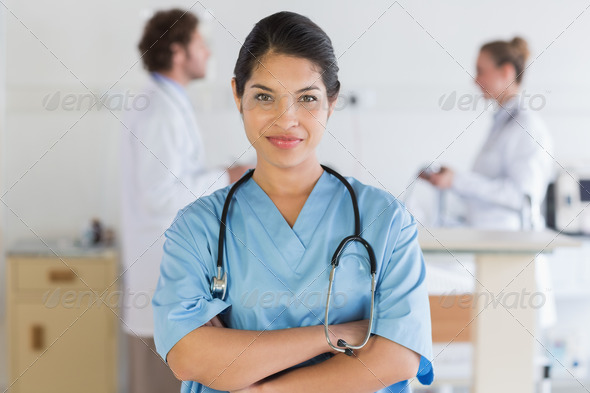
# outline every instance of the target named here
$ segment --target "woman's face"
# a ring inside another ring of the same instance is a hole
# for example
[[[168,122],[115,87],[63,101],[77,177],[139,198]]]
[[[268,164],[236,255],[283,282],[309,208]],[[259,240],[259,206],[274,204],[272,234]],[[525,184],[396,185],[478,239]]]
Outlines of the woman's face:
[[[239,98],[236,93],[235,80],[232,80],[235,101],[242,114],[247,138],[257,151],[258,165],[267,164],[282,168],[292,168],[316,160],[316,148],[321,139],[329,117],[333,111],[336,99],[329,103],[324,84],[316,66],[307,59],[278,54],[269,54],[260,59],[261,64],[256,68],[245,85],[243,97]]]
[[[477,60],[477,72],[476,81],[486,98],[490,98],[497,99],[510,88],[512,89],[518,86],[514,80],[516,76],[514,71],[514,67],[510,64],[505,64],[498,67],[490,54],[486,51],[481,51]]]

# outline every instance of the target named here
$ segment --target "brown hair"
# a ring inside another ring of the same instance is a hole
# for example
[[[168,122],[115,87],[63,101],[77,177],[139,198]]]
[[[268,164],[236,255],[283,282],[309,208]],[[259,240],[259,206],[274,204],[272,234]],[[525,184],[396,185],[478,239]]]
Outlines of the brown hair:
[[[309,60],[319,68],[322,80],[325,86],[329,100],[333,100],[337,98],[340,88],[340,83],[338,79],[338,73],[339,69],[331,40],[321,28],[307,17],[293,12],[283,11],[271,15],[260,20],[246,38],[240,50],[234,70],[238,98],[243,96],[245,85],[260,62],[258,59],[262,58],[269,53],[282,54]]]
[[[515,37],[510,41],[495,41],[487,43],[481,47],[480,51],[489,53],[498,67],[508,63],[512,64],[514,66],[516,74],[516,81],[519,85],[522,80],[525,68],[525,64],[529,56],[529,51],[527,42],[523,39],[519,37]]]
[[[172,55],[171,44],[177,43],[185,47],[189,44],[192,35],[198,24],[198,20],[196,16],[190,12],[177,9],[156,12],[145,26],[143,34],[138,46],[143,62],[145,68],[149,71],[164,71],[169,70],[172,66]]]

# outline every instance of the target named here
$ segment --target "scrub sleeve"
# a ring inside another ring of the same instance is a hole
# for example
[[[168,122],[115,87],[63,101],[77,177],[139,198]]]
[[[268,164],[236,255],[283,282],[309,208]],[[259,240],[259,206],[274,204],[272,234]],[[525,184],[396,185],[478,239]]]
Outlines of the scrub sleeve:
[[[427,385],[432,383],[434,376],[432,364],[432,343],[430,309],[425,279],[426,270],[422,253],[417,238],[418,233],[416,223],[413,217],[403,207],[403,223],[390,258],[380,275],[376,288],[374,318],[372,332],[397,343],[418,353],[421,357],[417,378],[422,384]]]
[[[179,212],[170,228],[165,232],[166,240],[164,246],[164,253],[160,268],[160,277],[152,302],[154,313],[155,331],[154,338],[157,351],[167,363],[167,355],[171,348],[184,336],[208,322],[212,318],[226,310],[232,304],[213,297],[210,292],[210,284],[211,274],[203,263],[204,259],[201,255],[189,228],[183,216],[185,209]]]

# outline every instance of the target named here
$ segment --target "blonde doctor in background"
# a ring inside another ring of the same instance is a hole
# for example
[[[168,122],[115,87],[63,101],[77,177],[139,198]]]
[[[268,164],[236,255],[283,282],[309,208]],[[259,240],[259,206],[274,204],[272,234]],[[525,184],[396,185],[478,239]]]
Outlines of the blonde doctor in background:
[[[521,38],[517,37],[510,41],[493,41],[482,46],[477,61],[477,74],[476,81],[486,98],[494,100],[497,106],[492,127],[485,142],[476,158],[471,171],[456,171],[447,167],[442,167],[440,172],[429,175],[421,174],[421,178],[425,179],[437,188],[450,191],[459,196],[466,210],[466,225],[483,229],[518,230],[522,228],[521,215],[530,208],[531,214],[524,223],[526,229],[532,220],[534,228],[544,227],[544,223],[539,213],[548,186],[554,175],[552,155],[553,151],[552,140],[544,123],[530,107],[526,108],[520,92],[526,61],[529,55],[528,44]]]
[[[438,173],[419,175],[437,188],[455,193],[466,209],[466,225],[485,230],[504,230],[543,229],[545,224],[539,208],[545,197],[548,185],[554,179],[553,152],[552,139],[543,121],[531,108],[526,108],[520,90],[526,63],[529,53],[527,42],[521,38],[516,37],[510,41],[493,41],[482,46],[477,61],[477,82],[486,98],[496,101],[497,106],[492,127],[485,142],[477,156],[471,171],[456,171],[444,166]],[[555,297],[550,290],[552,286],[549,267],[544,256],[540,255],[535,260],[536,287],[545,294],[545,302],[538,315],[540,328],[548,328],[556,322]],[[530,209],[530,216],[523,221],[523,209]]]
[[[121,140],[122,198],[122,240],[124,296],[123,327],[128,336],[130,393],[179,392],[180,384],[156,353],[153,338],[153,322],[151,299],[157,283],[164,240],[163,233],[171,223],[178,210],[201,196],[226,186],[240,177],[247,168],[239,167],[227,169],[205,169],[205,151],[197,125],[193,109],[184,87],[194,79],[204,78],[209,51],[197,28],[198,20],[193,14],[180,10],[159,11],[147,22],[139,47],[144,66],[150,73],[150,83],[141,102],[126,118]]]

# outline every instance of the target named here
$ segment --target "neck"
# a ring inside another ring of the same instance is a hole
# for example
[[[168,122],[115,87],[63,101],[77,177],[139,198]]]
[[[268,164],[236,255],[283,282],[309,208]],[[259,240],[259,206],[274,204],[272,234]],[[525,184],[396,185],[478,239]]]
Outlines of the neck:
[[[519,94],[519,90],[518,87],[512,88],[512,86],[504,92],[499,96],[497,97],[496,101],[501,105],[503,105],[507,103],[510,99]]]
[[[186,87],[190,81],[190,80],[184,73],[177,69],[172,68],[172,69],[164,71],[158,71],[158,73],[166,77],[171,79],[184,87]]]
[[[313,159],[307,160],[295,167],[287,168],[280,168],[272,165],[261,159],[259,159],[254,172],[253,178],[256,182],[269,196],[286,197],[294,197],[309,194],[322,174],[323,170],[315,156]]]

